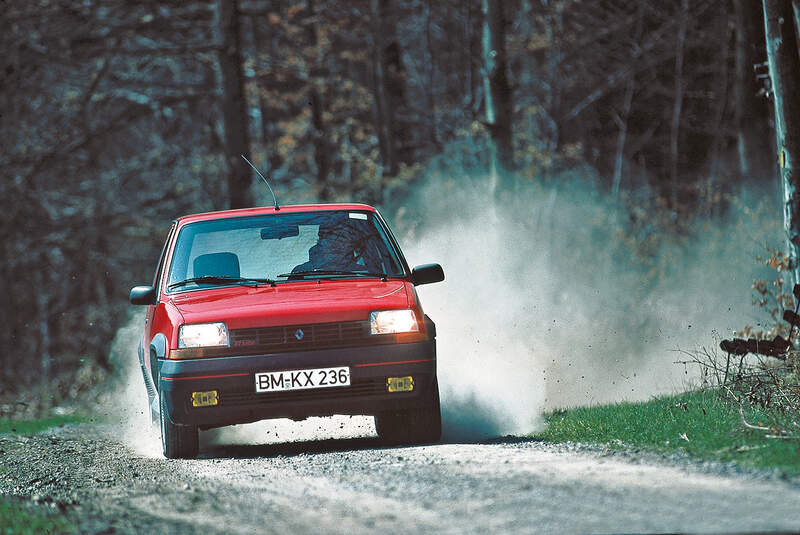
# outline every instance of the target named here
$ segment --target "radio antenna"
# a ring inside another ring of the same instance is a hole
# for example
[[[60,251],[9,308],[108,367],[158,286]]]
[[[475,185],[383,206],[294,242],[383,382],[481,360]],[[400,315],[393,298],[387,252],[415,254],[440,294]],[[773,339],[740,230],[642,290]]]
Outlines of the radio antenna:
[[[244,154],[241,154],[241,157],[252,167],[265,183],[273,197],[275,211],[279,211],[280,209],[274,192],[269,183],[262,173],[258,169],[258,168],[245,157]]]

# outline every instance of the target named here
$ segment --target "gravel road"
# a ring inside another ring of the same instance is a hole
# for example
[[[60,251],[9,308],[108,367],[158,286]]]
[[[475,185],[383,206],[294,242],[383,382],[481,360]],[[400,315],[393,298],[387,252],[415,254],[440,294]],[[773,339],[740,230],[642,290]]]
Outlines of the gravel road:
[[[443,444],[421,447],[383,448],[371,436],[255,445],[207,444],[198,460],[167,460],[128,445],[120,426],[83,424],[47,431],[34,436],[0,435],[0,493],[58,510],[87,533],[345,533],[422,533],[731,532],[800,529],[800,484],[758,474],[724,473],[724,468],[685,462],[664,462],[654,459],[516,439],[497,440],[478,444]],[[141,429],[138,438],[150,440],[148,429]]]

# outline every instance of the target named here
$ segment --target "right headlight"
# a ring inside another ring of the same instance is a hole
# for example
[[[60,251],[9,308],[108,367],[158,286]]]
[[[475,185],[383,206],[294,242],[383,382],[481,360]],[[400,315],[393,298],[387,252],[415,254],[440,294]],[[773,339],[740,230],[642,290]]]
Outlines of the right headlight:
[[[392,310],[374,311],[370,313],[370,328],[371,334],[391,334],[396,333],[419,332],[419,327],[416,316],[413,310],[409,309],[401,309],[399,310]]]

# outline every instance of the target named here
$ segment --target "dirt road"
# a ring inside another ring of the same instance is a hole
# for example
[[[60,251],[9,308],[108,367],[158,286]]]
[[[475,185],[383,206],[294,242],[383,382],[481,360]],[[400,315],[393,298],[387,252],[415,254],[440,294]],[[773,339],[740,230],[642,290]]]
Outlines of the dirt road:
[[[58,509],[86,533],[139,533],[149,531],[165,533],[480,533],[630,532],[677,531],[711,532],[800,529],[800,484],[766,478],[710,473],[688,463],[673,466],[593,452],[576,452],[567,447],[514,439],[478,444],[443,444],[423,447],[383,448],[370,437],[255,445],[207,445],[199,460],[168,460],[136,451],[121,440],[122,430],[115,426],[79,425],[48,431],[32,437],[9,435],[0,437],[0,493]]]

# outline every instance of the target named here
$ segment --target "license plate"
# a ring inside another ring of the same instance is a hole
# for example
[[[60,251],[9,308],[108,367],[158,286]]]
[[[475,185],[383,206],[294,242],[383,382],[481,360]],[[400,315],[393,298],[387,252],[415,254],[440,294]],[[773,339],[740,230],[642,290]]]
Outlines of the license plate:
[[[335,387],[350,386],[350,367],[334,367],[326,368],[299,370],[290,370],[274,372],[263,372],[255,374],[255,389],[257,393]]]

